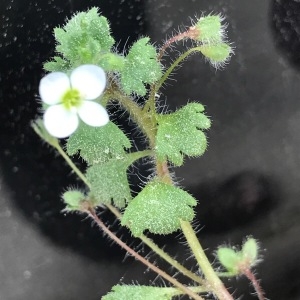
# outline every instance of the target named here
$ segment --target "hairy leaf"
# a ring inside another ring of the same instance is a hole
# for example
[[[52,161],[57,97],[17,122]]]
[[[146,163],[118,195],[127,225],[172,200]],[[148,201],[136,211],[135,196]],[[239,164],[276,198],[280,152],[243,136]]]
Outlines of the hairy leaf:
[[[158,159],[162,161],[167,159],[175,165],[179,166],[183,164],[183,154],[190,156],[200,156],[205,152],[207,145],[206,137],[202,130],[210,128],[210,120],[203,114],[204,108],[200,103],[190,103],[185,106],[174,113],[158,116],[158,128],[156,140],[156,150]]]
[[[125,92],[129,94],[133,92],[141,96],[145,96],[146,92],[145,84],[151,84],[158,80],[162,76],[161,66],[157,59],[157,55],[155,47],[149,44],[149,38],[142,38],[133,44],[127,56],[126,56],[124,68],[121,73],[121,84]]]
[[[122,225],[125,225],[130,228],[134,236],[140,236],[144,230],[148,230],[153,233],[162,234],[168,234],[180,229],[180,219],[187,221],[191,221],[194,216],[194,212],[191,206],[196,206],[196,200],[189,194],[185,191],[177,187],[154,180],[146,185],[144,189],[130,202],[126,209],[121,221]]]
[[[57,42],[56,50],[62,57],[62,61],[56,58],[52,61],[45,64],[44,68],[49,71],[63,71],[65,65],[70,65],[71,69],[80,65],[89,63],[92,64],[96,64],[103,53],[110,52],[111,48],[114,44],[114,40],[110,34],[110,28],[107,19],[103,16],[99,16],[97,8],[93,8],[88,11],[75,14],[62,28],[55,28],[54,31],[55,38]]]
[[[69,61],[66,60],[58,56],[54,56],[52,60],[45,63],[44,65],[44,69],[47,71],[51,72],[55,72],[59,71],[62,72],[66,72],[70,69],[70,65]]]
[[[65,192],[64,193],[62,197],[65,204],[66,204],[66,208],[64,208],[68,211],[71,211],[80,210],[81,204],[84,199],[85,199],[85,196],[81,191],[77,190],[71,189]]]
[[[123,70],[125,62],[125,58],[124,57],[114,53],[108,53],[106,54],[101,56],[98,62],[98,63],[104,70],[109,71],[119,71]]]
[[[240,273],[239,272],[239,265],[241,260],[241,256],[240,252],[237,251],[237,252],[230,248],[224,247],[220,247],[217,251],[217,256],[221,264],[233,275]]]
[[[110,122],[106,125],[101,127],[92,127],[85,124],[81,123],[79,127],[73,135],[71,135],[67,142],[67,152],[69,155],[73,155],[79,152],[81,157],[90,165],[95,164],[102,163],[114,158],[121,158],[125,156],[125,152],[124,148],[130,148],[131,146],[130,141],[120,128],[112,122]]]
[[[173,288],[163,287],[140,286],[130,285],[117,285],[113,287],[111,292],[101,298],[103,300],[160,300],[171,300],[174,295],[178,294],[177,290]]]
[[[244,259],[248,260],[250,265],[255,265],[253,264],[257,263],[258,258],[258,254],[259,246],[257,242],[254,238],[248,238],[246,242],[244,243],[241,251],[244,258]]]
[[[113,159],[102,164],[97,164],[88,168],[86,175],[88,181],[91,185],[91,194],[96,200],[100,204],[111,204],[112,200],[117,207],[121,208],[125,206],[125,203],[129,201],[131,197],[130,189],[127,177],[127,169],[134,161],[130,155],[129,156],[119,160],[117,159]]]

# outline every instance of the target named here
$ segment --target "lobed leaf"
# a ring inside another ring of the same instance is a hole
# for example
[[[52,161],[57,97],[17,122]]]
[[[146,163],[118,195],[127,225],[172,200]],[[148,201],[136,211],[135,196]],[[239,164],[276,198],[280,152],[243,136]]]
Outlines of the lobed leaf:
[[[162,161],[167,159],[175,165],[179,166],[183,164],[183,154],[190,156],[200,156],[205,152],[207,145],[207,140],[205,135],[202,130],[210,128],[210,120],[202,113],[204,109],[203,105],[196,103],[190,103],[173,113],[164,115],[159,115],[157,119],[158,123],[158,129],[156,139],[156,151],[158,159]]]
[[[66,60],[58,56],[54,56],[52,60],[45,63],[43,67],[44,67],[45,70],[51,72],[55,72],[59,71],[62,72],[66,72],[70,69],[70,65],[69,61]]]
[[[147,91],[144,84],[151,84],[158,80],[162,75],[161,65],[157,60],[157,55],[155,47],[149,44],[149,38],[146,37],[141,39],[134,43],[130,49],[128,54],[126,57],[124,67],[121,73],[121,84],[125,92],[129,94],[133,92],[141,96],[145,95]]]
[[[140,236],[144,230],[148,230],[153,233],[160,234],[169,234],[179,229],[180,227],[180,219],[187,221],[191,221],[195,215],[192,207],[197,204],[196,200],[189,194],[185,191],[177,187],[154,180],[146,185],[144,189],[133,199],[131,200],[126,209],[121,221],[122,225],[128,226],[134,236]]]
[[[92,196],[96,201],[98,205],[103,204],[111,204],[112,201],[116,207],[120,208],[124,207],[126,203],[131,199],[130,189],[127,177],[127,168],[133,163],[134,159],[130,156],[123,158],[119,160],[115,159],[110,160],[102,164],[97,164],[92,166],[87,169],[86,177],[91,186],[90,191]]]
[[[131,148],[131,143],[127,137],[119,127],[112,122],[110,122],[106,125],[101,127],[92,127],[85,124],[81,123],[79,127],[74,134],[71,135],[68,140],[66,146],[68,155],[73,155],[79,152],[81,157],[90,165],[102,163],[115,158],[123,158],[126,154],[124,148]]]
[[[55,28],[54,31],[55,38],[57,42],[56,51],[62,56],[60,61],[56,58],[52,61],[45,64],[45,69],[49,71],[64,71],[65,64],[73,68],[83,64],[96,64],[103,53],[110,52],[111,48],[114,44],[114,40],[110,33],[110,27],[106,18],[98,14],[97,8],[93,8],[88,11],[75,14],[62,28]]]

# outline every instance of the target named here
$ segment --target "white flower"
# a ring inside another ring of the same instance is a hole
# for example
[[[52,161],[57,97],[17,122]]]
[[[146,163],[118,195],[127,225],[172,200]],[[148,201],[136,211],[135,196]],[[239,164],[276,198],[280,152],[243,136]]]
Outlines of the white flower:
[[[60,72],[56,72],[50,73],[40,80],[39,93],[42,101],[49,105],[44,114],[44,124],[48,132],[55,137],[60,138],[64,138],[69,136],[76,131],[79,124],[79,118],[87,124],[91,126],[105,126],[109,121],[109,117],[104,107],[98,103],[92,101],[102,94],[106,85],[106,75],[102,68],[94,65],[82,65],[73,70],[70,77],[64,73]]]

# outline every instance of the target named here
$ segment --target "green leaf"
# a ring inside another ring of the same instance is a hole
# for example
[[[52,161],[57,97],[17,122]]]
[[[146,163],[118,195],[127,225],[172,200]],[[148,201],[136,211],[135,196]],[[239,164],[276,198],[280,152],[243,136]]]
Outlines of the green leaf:
[[[69,190],[64,193],[62,197],[64,202],[66,205],[66,209],[67,211],[71,211],[80,210],[82,201],[85,199],[85,195],[80,191],[76,190]]]
[[[126,285],[117,285],[113,287],[111,292],[101,298],[103,300],[160,300],[171,300],[174,295],[178,294],[175,288],[161,287],[142,286]]]
[[[200,156],[205,152],[207,145],[206,135],[201,131],[210,127],[210,120],[203,114],[204,108],[200,103],[190,103],[173,113],[164,115],[159,115],[157,120],[158,122],[158,129],[156,139],[156,151],[158,159],[162,161],[167,159],[177,166],[183,165],[183,154],[190,156]]]
[[[86,12],[81,12],[74,15],[66,24],[63,28],[55,28],[54,31],[55,38],[57,42],[56,51],[61,54],[62,58],[61,59],[71,66],[69,68],[74,68],[80,65],[89,63],[95,65],[103,53],[110,52],[111,48],[114,44],[114,40],[110,34],[110,28],[107,19],[103,16],[99,16],[97,8],[93,8]],[[62,67],[62,61],[55,59],[49,63],[46,62],[45,69],[53,71],[60,71]]]
[[[224,247],[220,247],[217,251],[217,256],[220,262],[231,274],[232,275],[237,275],[239,272],[239,268],[241,260],[241,256],[240,252],[237,252],[230,248]]]
[[[153,233],[160,234],[168,234],[180,229],[180,219],[187,221],[191,221],[194,216],[194,212],[191,206],[195,206],[197,202],[192,196],[185,191],[177,187],[160,182],[155,180],[147,184],[143,190],[132,200],[130,202],[126,209],[121,221],[122,225],[128,226],[134,236],[140,236],[144,230],[148,230]]]
[[[248,238],[242,247],[241,251],[237,251],[231,248],[225,247],[220,247],[217,252],[217,256],[220,262],[228,271],[230,275],[234,275],[243,274],[258,262],[258,252],[259,248],[258,244],[256,240],[252,238]]]
[[[91,194],[95,199],[98,205],[101,204],[109,204],[113,201],[114,205],[120,208],[124,207],[126,202],[128,202],[131,198],[130,188],[127,177],[127,168],[132,164],[134,160],[131,155],[127,155],[126,157],[119,160],[115,159],[109,160],[108,162],[101,164],[97,164],[88,168],[87,170],[86,177],[91,186]]]
[[[246,242],[244,243],[241,251],[242,253],[243,258],[248,261],[248,264],[253,265],[257,262],[258,252],[259,247],[255,239],[253,238],[248,238]]]
[[[70,63],[64,59],[58,56],[54,56],[52,60],[44,64],[44,68],[46,71],[53,72],[67,72],[70,68]]]
[[[157,81],[162,75],[161,66],[157,59],[157,55],[155,47],[149,44],[149,38],[146,37],[141,39],[134,43],[129,51],[128,55],[126,56],[124,68],[121,72],[121,84],[125,92],[129,94],[133,92],[141,96],[145,96],[146,92],[145,84],[151,84]]]
[[[108,161],[110,159],[119,158],[117,159],[123,158],[126,154],[124,148],[130,148],[131,146],[130,141],[119,127],[112,122],[110,122],[106,125],[101,127],[92,127],[85,124],[81,123],[79,127],[73,135],[71,135],[67,142],[67,152],[70,156],[75,154],[79,151],[81,156],[89,165],[101,163]]]
[[[118,55],[114,53],[108,53],[106,54],[101,56],[101,57],[98,63],[105,71],[119,71],[119,72],[123,70],[125,63],[125,58],[122,56]]]

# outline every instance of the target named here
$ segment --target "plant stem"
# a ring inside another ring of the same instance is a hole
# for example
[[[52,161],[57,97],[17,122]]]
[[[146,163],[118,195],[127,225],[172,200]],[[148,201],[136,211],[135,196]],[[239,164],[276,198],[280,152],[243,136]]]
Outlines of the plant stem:
[[[189,270],[187,269],[176,260],[174,259],[170,256],[163,250],[156,245],[151,239],[144,235],[141,235],[139,238],[151,249],[162,258],[179,271],[184,275],[188,277],[194,281],[199,283],[203,286],[207,286],[207,282]]]
[[[141,235],[139,238],[152,250],[172,266],[182,273],[184,275],[188,277],[194,281],[199,283],[204,286],[207,286],[207,282],[189,270],[187,269],[176,260],[174,259],[163,250],[156,245],[151,239],[144,235]],[[122,215],[118,210],[118,209],[113,206],[108,204],[109,205],[106,205],[111,212],[119,219],[121,219]]]
[[[54,144],[54,142],[52,145],[60,154],[65,160],[71,168],[77,175],[89,188],[91,187],[89,182],[88,182],[86,178],[83,174],[76,166],[72,161],[70,158],[61,147],[59,143],[58,142]]]
[[[195,29],[194,27],[190,27],[189,29],[172,37],[165,42],[161,48],[158,55],[158,60],[161,60],[166,50],[174,43],[182,40],[185,38],[193,38],[194,33]]]
[[[205,281],[187,269],[170,256],[160,248],[150,239],[143,234],[140,238],[146,245],[175,268],[179,271],[186,276],[199,283],[205,285]],[[58,143],[52,143],[51,145],[57,149],[57,150],[62,156],[71,168],[86,185],[90,188],[90,185],[83,173],[78,169],[69,157],[64,151]],[[120,220],[122,216],[118,209],[111,205],[107,204],[107,208]],[[137,158],[143,157],[151,154],[153,152],[150,150],[141,151],[141,153]]]
[[[145,135],[149,140],[150,149],[154,145],[155,141],[155,127],[152,114],[148,112],[145,113],[141,107],[128,96],[125,95],[119,91],[117,86],[112,83],[111,87],[107,89],[106,93],[108,98],[112,99],[116,99],[125,110],[130,113],[130,115],[134,121],[139,127]]]
[[[153,151],[151,150],[142,150],[144,151],[140,151],[132,152],[125,155],[130,158],[133,162],[141,158],[149,156],[153,156]]]
[[[61,147],[59,143],[58,142],[54,144],[54,143],[51,144],[61,155],[65,160],[71,168],[77,175],[87,186],[87,187],[91,188],[91,186],[87,179],[84,175],[76,166],[72,161],[68,155],[66,153]],[[126,155],[131,156],[132,160],[133,161],[137,160],[143,157],[150,156],[153,154],[152,150],[145,150],[141,151],[138,151],[126,154]]]
[[[194,292],[188,287],[185,286],[169,275],[140,255],[121,240],[112,232],[109,229],[100,219],[93,208],[89,208],[85,211],[110,238],[118,244],[132,256],[144,264],[150,269],[161,276],[163,278],[171,283],[186,294],[196,300],[205,300],[200,296],[198,295]]]
[[[115,99],[129,112],[131,116],[149,140],[150,148],[155,152],[156,131],[155,112],[155,94],[170,74],[187,56],[196,51],[200,51],[200,47],[195,47],[182,54],[169,68],[158,83],[152,86],[149,101],[154,100],[154,108],[150,106],[150,111],[143,111],[142,108],[129,97],[120,92],[113,83],[107,91],[107,96],[111,99]],[[233,300],[233,299],[213,269],[204,252],[194,232],[190,223],[185,221],[181,221],[181,226],[189,245],[197,260],[199,265],[207,280],[205,287],[210,290],[221,300]],[[194,299],[203,300],[203,298],[195,294],[189,289],[145,259],[128,246],[109,230],[96,214],[93,208],[89,208],[88,213],[102,229],[105,233],[129,253],[154,271],[190,296]],[[157,174],[162,181],[169,184],[173,184],[168,167],[167,162],[159,162],[155,157]],[[63,150],[58,143],[53,145],[64,158],[78,176],[90,187],[90,185],[84,176]],[[150,240],[143,236],[142,240],[159,255],[163,257],[174,266],[178,267],[179,263],[165,255],[165,253]],[[192,275],[185,271],[179,266],[180,270],[185,274]],[[197,277],[194,273],[193,278]],[[112,208],[109,204],[108,208]]]
[[[167,162],[159,162],[156,158],[155,163],[156,161],[156,169],[157,175],[160,179],[163,182],[170,185],[173,185],[173,183],[169,170]]]
[[[257,294],[258,299],[261,300],[265,300],[266,298],[264,296],[264,292],[260,285],[259,281],[256,278],[254,274],[250,269],[245,269],[247,270],[243,270],[243,274],[250,280]]]
[[[217,296],[219,300],[233,300],[233,298],[225,287],[223,283],[220,279],[215,272],[204,251],[190,223],[186,221],[181,221],[181,226],[182,230],[191,249],[204,275],[210,286],[209,286],[213,293]]]
[[[156,113],[155,98],[156,95],[163,84],[172,72],[180,63],[182,61],[188,56],[192,53],[195,52],[200,51],[201,47],[201,46],[190,49],[178,57],[172,64],[157,83],[151,85],[150,90],[150,95],[146,103],[145,104],[143,111],[148,111]],[[158,59],[159,61],[162,57],[166,49],[173,43],[182,39],[186,37],[189,37],[189,31],[187,31],[175,36],[168,40],[166,42],[162,47],[158,55]]]
[[[168,294],[171,294],[170,291],[172,291],[172,298],[173,297],[182,295],[183,293],[182,291],[177,289],[178,288],[166,287],[161,289],[169,290],[168,291]],[[207,293],[208,291],[202,287],[200,286],[189,286],[189,289],[196,293]]]
[[[167,70],[159,81],[155,86],[154,94],[156,94],[162,85],[172,72],[182,61],[194,52],[198,52],[200,51],[202,47],[200,46],[198,46],[190,49],[178,57]]]

